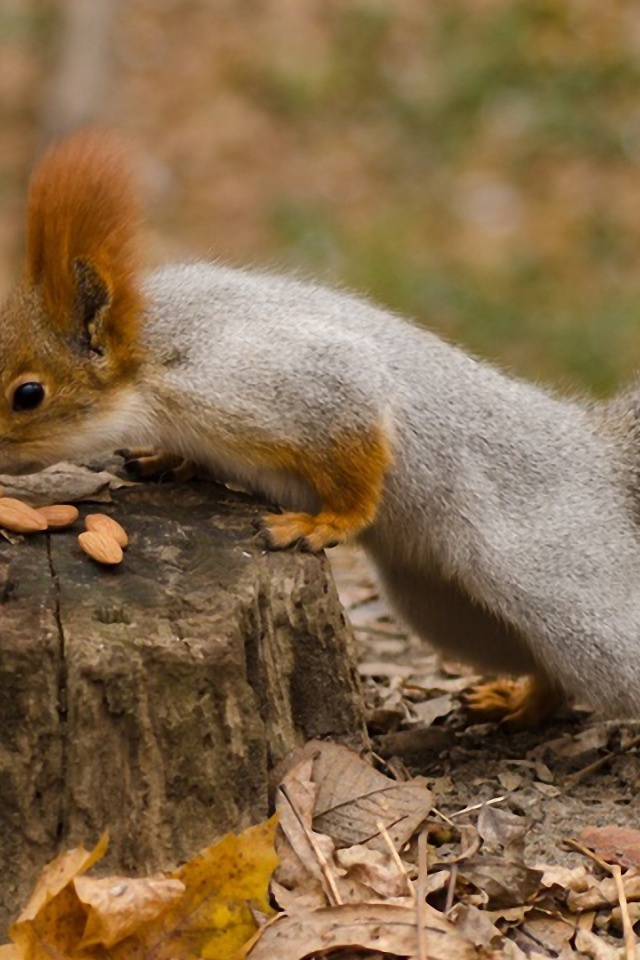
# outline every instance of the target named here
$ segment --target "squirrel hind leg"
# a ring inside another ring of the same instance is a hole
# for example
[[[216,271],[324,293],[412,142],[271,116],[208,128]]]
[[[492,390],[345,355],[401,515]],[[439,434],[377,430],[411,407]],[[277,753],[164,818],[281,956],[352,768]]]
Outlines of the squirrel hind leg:
[[[367,433],[360,432],[356,435],[335,437],[329,446],[312,454],[307,450],[294,457],[290,465],[317,495],[322,507],[317,514],[290,512],[264,515],[259,522],[263,537],[271,549],[281,549],[294,545],[316,552],[354,537],[374,521],[382,494],[386,473],[391,463],[391,455],[383,428],[377,428]]]
[[[561,690],[547,679],[537,676],[530,676],[516,680],[504,678],[474,686],[463,696],[463,702],[473,722],[498,721],[505,729],[513,731],[534,729],[564,703],[565,697]]]

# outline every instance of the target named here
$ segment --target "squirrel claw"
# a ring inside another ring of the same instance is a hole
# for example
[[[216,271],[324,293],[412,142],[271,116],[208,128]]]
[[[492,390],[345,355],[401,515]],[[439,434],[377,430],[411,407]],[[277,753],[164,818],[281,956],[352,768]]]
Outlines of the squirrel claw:
[[[324,515],[320,514],[316,516],[303,513],[283,513],[281,514],[267,514],[253,521],[253,525],[264,537],[270,549],[278,549],[291,548],[307,552],[319,552],[340,542],[335,529],[324,521]]]
[[[161,481],[175,481],[184,482],[192,478],[195,474],[195,467],[193,463],[179,456],[171,454],[158,448],[134,448],[134,449],[118,451],[125,459],[125,469],[138,479],[151,479]]]
[[[463,695],[463,703],[473,720],[478,722],[497,721],[502,728],[512,731],[533,729],[559,706],[564,699],[560,691],[541,678],[532,676],[515,680],[504,678],[474,686]]]

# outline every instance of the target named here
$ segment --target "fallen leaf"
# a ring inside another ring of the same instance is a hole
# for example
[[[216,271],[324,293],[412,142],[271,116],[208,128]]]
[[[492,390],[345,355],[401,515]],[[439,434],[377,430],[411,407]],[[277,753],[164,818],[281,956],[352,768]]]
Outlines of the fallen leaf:
[[[95,944],[100,944],[109,948],[133,933],[144,924],[154,920],[168,906],[177,902],[186,890],[181,881],[164,877],[139,878],[113,877],[98,879],[83,876],[74,878],[74,886],[79,899],[87,909],[87,919],[84,935],[78,949],[84,949]]]
[[[427,817],[433,805],[432,795],[422,784],[413,782],[399,783],[391,780],[377,771],[356,753],[338,744],[316,741],[305,747],[305,752],[313,758],[313,778],[319,787],[313,824],[314,830],[331,836],[339,846],[350,846],[357,843],[364,843],[377,849],[386,850],[386,842],[380,835],[377,824],[380,820],[387,829],[396,849],[401,849]]]
[[[454,924],[458,932],[475,945],[487,948],[491,946],[494,941],[501,936],[501,932],[492,921],[488,912],[480,909],[475,906],[463,903],[456,903],[447,915]]]
[[[522,784],[524,779],[522,775],[516,772],[510,771],[506,771],[498,774],[498,778],[501,785],[507,792],[512,792],[519,788]]]
[[[593,960],[621,960],[621,953],[619,948],[611,946],[603,939],[591,932],[583,929],[578,929],[576,933],[575,942],[576,949]]]
[[[355,947],[380,953],[402,956],[417,956],[418,935],[416,908],[384,904],[353,904],[288,915],[284,914],[266,928],[257,943],[247,956],[247,960],[299,960],[317,953],[325,955],[342,947]],[[475,960],[477,953],[474,945],[457,931],[452,923],[428,905],[424,905],[427,955],[432,960]]]
[[[477,823],[477,830],[483,840],[491,846],[500,846],[504,848],[506,856],[512,860],[523,860],[525,836],[530,828],[529,822],[524,818],[494,806],[483,806],[479,813]]]
[[[608,744],[611,734],[610,727],[605,724],[592,724],[576,735],[566,734],[556,739],[546,742],[543,746],[544,751],[552,751],[555,755],[567,758],[579,758],[587,754],[601,749]]]
[[[10,927],[10,936],[20,950],[20,955],[28,960],[44,960],[50,956],[68,958],[82,939],[86,919],[86,915],[73,886],[73,879],[87,870],[103,856],[108,844],[108,836],[106,832],[92,851],[86,851],[83,846],[62,853],[43,869],[27,905],[18,918]]]
[[[634,828],[614,825],[610,825],[602,827],[591,826],[584,828],[576,839],[579,843],[593,851],[596,855],[607,862],[620,864],[625,867],[640,867],[640,830]]]
[[[451,713],[456,706],[451,693],[446,693],[441,695],[412,705],[412,710],[425,726],[430,726],[435,720]]]
[[[82,845],[73,849],[62,853],[43,868],[33,891],[24,909],[13,925],[14,928],[34,920],[51,901],[76,877],[87,871],[104,856],[109,842],[108,834],[106,831],[92,850],[88,852]]]
[[[527,936],[536,944],[543,946],[549,956],[557,956],[567,949],[571,940],[575,934],[576,926],[556,917],[551,917],[534,910],[527,917],[521,928],[523,933]]]
[[[336,851],[335,859],[339,867],[343,868],[347,880],[354,880],[371,890],[372,895],[371,899],[389,899],[406,897],[410,892],[410,883],[407,873],[401,869],[397,862],[390,854],[360,845],[355,845],[351,847]]]
[[[577,911],[596,909],[605,906],[617,905],[619,901],[616,885],[613,877],[606,877],[600,880],[590,876],[588,889],[579,892],[569,891],[566,902],[570,910]],[[621,878],[626,898],[628,902],[640,900],[640,875],[637,870],[631,869]]]
[[[458,867],[459,875],[483,892],[488,897],[487,906],[491,908],[523,905],[540,890],[541,871],[502,858],[482,856],[460,863]]]
[[[559,865],[536,865],[536,868],[542,872],[541,883],[542,887],[550,888],[555,886],[563,890],[579,892],[588,889],[589,877],[585,866],[581,865],[574,868],[570,868]]]
[[[135,485],[132,481],[123,479],[108,471],[94,471],[85,466],[63,462],[48,468],[35,474],[17,477],[11,476],[0,476],[0,483],[5,489],[5,495],[22,499],[34,505],[40,505],[63,502],[67,503],[88,501],[95,502],[107,502],[111,500],[110,491]]]
[[[117,876],[94,882],[80,876],[105,852],[106,838],[90,853],[81,848],[61,855],[45,869],[26,908],[11,928],[11,936],[18,949],[18,960],[197,960],[229,960],[254,937],[258,928],[257,913],[267,916],[273,913],[268,900],[268,883],[278,860],[273,847],[276,817],[251,829],[238,836],[229,835],[208,847],[168,877],[135,881]]]

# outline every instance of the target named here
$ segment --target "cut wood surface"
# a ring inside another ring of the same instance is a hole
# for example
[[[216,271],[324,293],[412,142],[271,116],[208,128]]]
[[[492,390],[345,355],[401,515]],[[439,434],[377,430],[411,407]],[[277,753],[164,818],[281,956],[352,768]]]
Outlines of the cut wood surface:
[[[80,551],[77,542],[83,516],[97,509],[82,503],[80,520],[71,530],[0,541],[0,862],[0,926],[4,925],[25,897],[41,866],[60,849],[81,842],[92,844],[106,827],[112,836],[104,870],[145,873],[177,864],[226,831],[240,829],[267,816],[268,770],[290,750],[308,739],[327,735],[360,737],[363,728],[353,644],[325,557],[293,551],[265,552],[251,525],[261,506],[215,485],[198,482],[181,487],[144,485],[114,493],[114,503],[97,507],[120,521],[131,536],[122,565],[103,569]]]

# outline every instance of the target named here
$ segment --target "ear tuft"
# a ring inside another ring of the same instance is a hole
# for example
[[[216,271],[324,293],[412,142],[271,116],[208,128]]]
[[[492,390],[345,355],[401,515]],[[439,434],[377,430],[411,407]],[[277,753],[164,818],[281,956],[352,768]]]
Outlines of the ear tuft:
[[[95,320],[97,314],[106,307],[110,305],[111,295],[108,286],[91,261],[84,259],[76,259],[73,265],[76,282],[76,293],[78,308],[78,313],[84,325],[88,325]]]
[[[77,324],[90,320],[85,311],[94,312],[109,304],[101,323],[108,352],[119,354],[123,363],[128,354],[134,358],[141,307],[134,243],[139,224],[139,210],[125,149],[113,136],[101,131],[80,131],[55,144],[45,154],[31,178],[27,209],[26,282],[41,289],[50,322],[62,332],[72,333]]]

